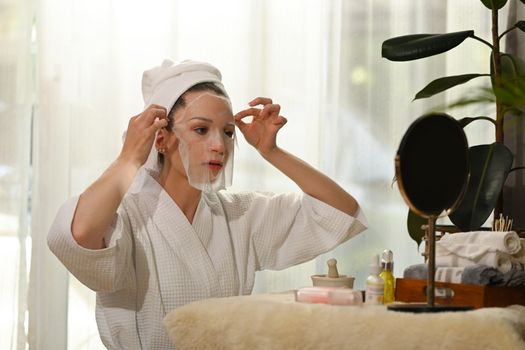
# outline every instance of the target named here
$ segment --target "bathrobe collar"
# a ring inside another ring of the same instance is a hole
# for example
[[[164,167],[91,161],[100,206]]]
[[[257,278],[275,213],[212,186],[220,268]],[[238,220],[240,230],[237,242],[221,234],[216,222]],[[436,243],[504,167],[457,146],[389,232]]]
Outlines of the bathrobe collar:
[[[227,252],[223,252],[218,256],[212,257],[202,241],[202,237],[209,235],[220,235],[219,239],[226,243],[231,241],[229,230],[221,203],[215,194],[201,196],[192,225],[182,211],[169,195],[155,179],[155,174],[149,173],[144,178],[144,182],[142,187],[141,196],[155,197],[145,200],[150,203],[154,199],[157,203],[157,207],[148,209],[152,212],[148,214],[152,223],[163,237],[173,252],[180,257],[180,261],[184,261],[190,275],[202,283],[208,297],[218,297],[222,294],[236,293],[235,284],[231,286],[222,286],[219,280],[222,274],[229,272],[235,274],[224,280],[234,280],[238,282],[231,245],[226,244],[229,248]],[[159,279],[163,280],[163,276],[167,276],[168,271],[162,272],[163,269],[170,269],[170,266],[159,266]],[[213,260],[219,261],[218,266],[230,266],[230,268],[223,271],[217,271],[217,266],[214,266]],[[169,284],[160,282],[161,289]],[[165,295],[167,291],[161,290],[161,294]],[[142,210],[148,211],[146,204]],[[171,309],[171,305],[166,305],[167,309]]]

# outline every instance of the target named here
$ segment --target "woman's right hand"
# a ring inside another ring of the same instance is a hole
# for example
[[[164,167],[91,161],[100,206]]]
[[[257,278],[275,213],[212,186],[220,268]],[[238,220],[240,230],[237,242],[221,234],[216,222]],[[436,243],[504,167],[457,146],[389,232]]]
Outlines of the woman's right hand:
[[[160,129],[167,126],[167,110],[162,106],[151,104],[140,114],[131,118],[129,122],[123,147],[120,154],[119,158],[132,162],[135,166],[140,167],[146,162],[155,138],[156,132]]]

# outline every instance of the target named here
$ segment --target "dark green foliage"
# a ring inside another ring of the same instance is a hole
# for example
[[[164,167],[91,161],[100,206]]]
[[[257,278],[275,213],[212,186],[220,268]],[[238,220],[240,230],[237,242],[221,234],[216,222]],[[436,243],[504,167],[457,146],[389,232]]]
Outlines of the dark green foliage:
[[[444,91],[450,88],[467,82],[475,78],[483,76],[491,76],[488,74],[466,74],[462,75],[451,76],[445,77],[434,80],[416,94],[414,100],[423,98],[427,98]]]
[[[421,226],[427,224],[428,220],[414,213],[413,211],[409,210],[407,221],[407,226],[410,237],[417,243],[418,247],[421,243],[425,235],[425,231],[421,229]]]
[[[448,216],[452,222],[462,230],[467,231],[475,230],[482,226],[490,215],[497,201],[504,183],[511,168],[513,160],[513,155],[505,145],[497,143],[487,145],[481,145],[470,147],[469,151],[470,171],[469,183],[465,195],[458,208]]]
[[[511,112],[518,116],[525,116],[525,62],[518,57],[500,52],[498,42],[507,34],[513,30],[525,31],[525,21],[520,20],[496,38],[492,38],[492,44],[476,36],[472,30],[442,34],[416,34],[390,38],[382,43],[382,56],[391,61],[410,61],[443,53],[454,48],[470,37],[490,46],[492,51],[489,64],[490,74],[474,73],[438,78],[431,82],[415,95],[414,100],[430,97],[481,76],[490,76],[491,86],[468,92],[446,107],[451,108],[475,104],[496,104],[497,117],[493,119],[485,116],[463,118],[459,122],[464,127],[476,120],[490,121],[495,126],[497,143],[471,147],[469,151],[470,161],[470,178],[465,195],[457,209],[449,216],[453,223],[463,230],[478,230],[494,209],[513,162],[513,154],[501,143],[503,138],[502,119],[506,113]],[[419,227],[427,221],[410,211],[407,220],[407,224],[410,235],[419,245],[424,234]],[[506,5],[507,0],[481,0],[482,4],[492,11],[492,27],[498,33],[497,11]],[[454,171],[446,168],[447,164],[443,164],[445,171]],[[495,70],[494,65],[500,63],[499,69]],[[501,60],[493,60],[495,55]],[[525,0],[520,0],[523,5]]]
[[[439,54],[447,51],[457,46],[467,38],[474,36],[474,30],[465,31],[443,34],[419,34],[402,36],[389,39],[383,42],[382,47],[382,56],[392,61],[406,61],[419,59]]]
[[[494,9],[494,8],[498,10],[502,8],[507,2],[507,0],[481,0],[482,3],[489,9]],[[523,0],[522,1],[523,3]]]

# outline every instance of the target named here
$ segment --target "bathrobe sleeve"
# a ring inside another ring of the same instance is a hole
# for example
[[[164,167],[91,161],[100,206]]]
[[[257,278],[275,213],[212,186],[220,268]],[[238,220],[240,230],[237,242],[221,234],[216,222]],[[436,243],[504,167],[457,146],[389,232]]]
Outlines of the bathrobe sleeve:
[[[257,271],[266,269],[279,270],[310,260],[321,254],[331,250],[342,243],[366,229],[366,218],[359,207],[354,218],[304,193],[291,193],[278,195],[256,192],[246,197],[239,197],[243,214],[250,237],[254,249]]]
[[[61,206],[48,234],[47,241],[50,249],[73,275],[82,283],[94,291],[113,292],[133,285],[135,278],[132,256],[132,239],[130,225],[126,213],[121,210],[116,214],[111,228],[106,234],[106,248],[93,250],[84,248],[77,243],[72,235],[71,226],[79,197],[72,197]]]

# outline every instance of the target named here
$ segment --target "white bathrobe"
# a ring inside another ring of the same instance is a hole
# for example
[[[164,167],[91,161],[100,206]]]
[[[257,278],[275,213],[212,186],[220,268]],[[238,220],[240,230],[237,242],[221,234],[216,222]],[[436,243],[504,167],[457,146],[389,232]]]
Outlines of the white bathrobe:
[[[148,174],[125,195],[111,230],[106,236],[107,248],[98,250],[85,249],[77,244],[71,233],[71,223],[79,197],[68,200],[60,209],[48,237],[49,247],[73,275],[88,287],[97,292],[96,318],[102,341],[110,349],[172,349],[162,323],[164,316],[176,307],[205,298],[250,294],[254,283],[255,271],[266,269],[282,269],[308,260],[335,247],[365,229],[366,220],[360,210],[354,218],[305,194],[290,194],[278,195],[256,192],[203,194],[191,224],[178,207],[152,176]]]

